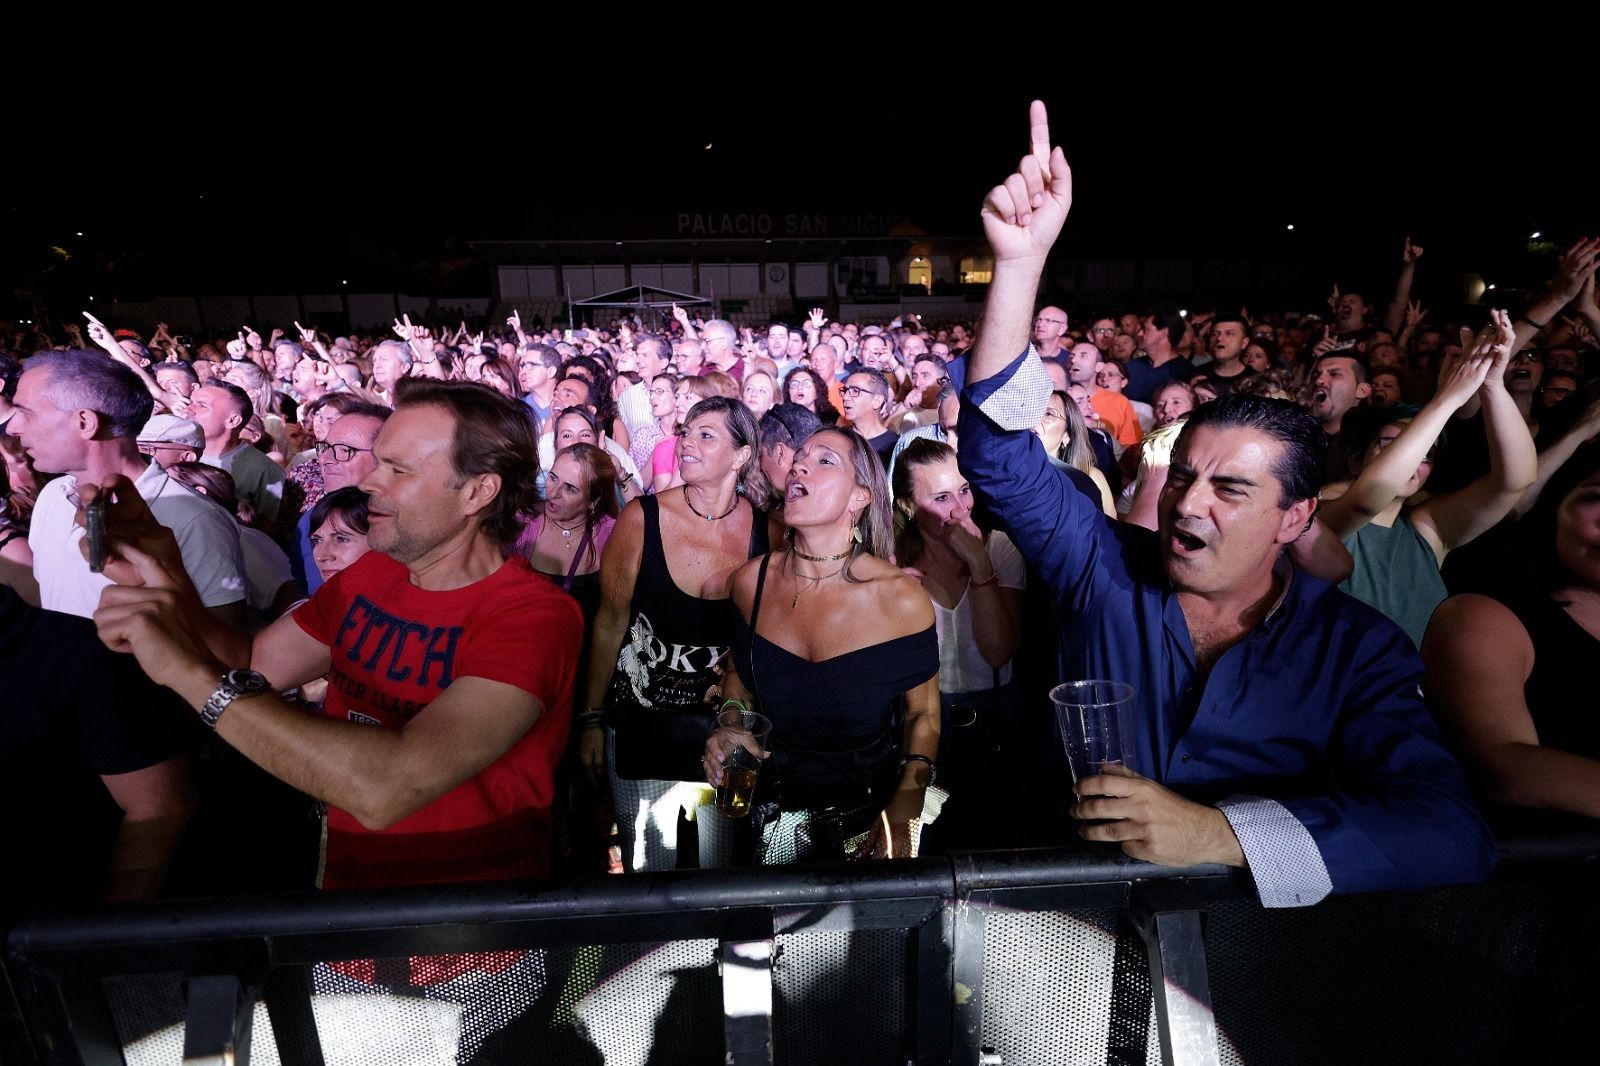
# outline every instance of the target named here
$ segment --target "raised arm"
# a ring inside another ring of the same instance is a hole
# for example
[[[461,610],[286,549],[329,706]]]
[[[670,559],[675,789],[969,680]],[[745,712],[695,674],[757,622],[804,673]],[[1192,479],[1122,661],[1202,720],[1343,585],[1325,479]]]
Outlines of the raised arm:
[[[1384,324],[1390,335],[1399,335],[1404,324],[1413,286],[1416,262],[1423,255],[1424,249],[1412,243],[1409,234],[1405,240],[1402,255],[1402,264],[1397,281],[1395,292],[1386,311]]]
[[[1491,364],[1480,392],[1489,447],[1490,473],[1457,491],[1431,499],[1413,512],[1413,522],[1420,531],[1433,537],[1441,551],[1445,553],[1480,536],[1510,513],[1537,475],[1537,455],[1533,439],[1515,402],[1504,387],[1503,376],[1512,351],[1513,333],[1508,315],[1496,310],[1492,323],[1474,341],[1473,351],[1486,350],[1493,353]]]
[[[1566,434],[1538,454],[1536,475],[1532,483],[1525,489],[1513,510],[1519,518],[1531,511],[1552,476],[1585,444],[1600,438],[1600,399],[1587,407]]]
[[[958,462],[978,498],[1059,598],[1081,605],[1107,552],[1116,551],[1114,524],[1102,512],[1099,490],[1083,473],[1051,467],[1034,428],[1052,390],[1049,377],[1028,344],[1034,298],[1046,258],[1071,206],[1071,177],[1060,148],[1051,149],[1045,105],[1036,101],[1029,110],[1033,149],[1007,181],[989,192],[981,216],[996,257],[996,268],[967,374],[960,419]]]
[[[1442,366],[1439,387],[1430,402],[1408,423],[1398,437],[1369,461],[1344,495],[1320,507],[1322,521],[1341,539],[1357,532],[1394,501],[1414,477],[1452,415],[1479,391],[1497,354],[1487,330],[1475,340],[1463,333],[1463,356]]]
[[[157,404],[166,407],[173,407],[182,403],[179,399],[161,388],[151,373],[145,368],[117,342],[108,328],[97,318],[89,312],[82,312],[87,321],[90,339],[114,360],[132,370],[151,394]]]
[[[995,257],[994,272],[966,379],[969,387],[998,373],[1027,346],[1035,299],[1047,258],[1064,224],[1072,204],[1072,175],[1062,150],[1051,146],[1047,110],[1041,101],[1033,101],[1029,112],[1031,153],[1023,158],[1016,172],[989,192],[980,211],[984,230]]]

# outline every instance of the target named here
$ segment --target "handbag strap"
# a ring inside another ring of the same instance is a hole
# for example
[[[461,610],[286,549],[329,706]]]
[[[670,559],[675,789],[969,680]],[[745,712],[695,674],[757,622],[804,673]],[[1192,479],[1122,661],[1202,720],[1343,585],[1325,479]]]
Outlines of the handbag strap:
[[[578,546],[563,582],[563,591],[570,593],[576,572],[584,555],[588,551],[593,539],[593,524],[592,515],[590,521],[586,522],[585,533]]]
[[[759,687],[756,680],[754,654],[756,633],[767,574],[772,556],[770,552],[763,555],[758,572],[758,580],[752,606],[752,613],[750,622],[751,638],[749,645],[749,687],[759,703],[760,698]]]

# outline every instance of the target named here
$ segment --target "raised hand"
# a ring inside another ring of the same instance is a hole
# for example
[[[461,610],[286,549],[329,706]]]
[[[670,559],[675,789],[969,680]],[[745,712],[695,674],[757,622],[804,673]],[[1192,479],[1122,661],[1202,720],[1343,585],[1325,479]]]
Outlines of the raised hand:
[[[1580,295],[1587,280],[1592,279],[1597,257],[1600,253],[1600,238],[1581,238],[1560,257],[1552,286],[1552,293],[1569,302]]]
[[[283,330],[279,328],[275,328],[271,331],[268,346],[274,346],[285,334]]]
[[[82,347],[83,341],[83,337],[81,329],[74,323],[69,322],[62,325],[65,331],[73,341],[77,347]]]
[[[1328,297],[1327,302],[1331,310],[1337,312],[1339,303],[1341,296],[1339,288],[1336,283],[1332,287],[1331,295]]]
[[[1409,234],[1405,239],[1402,255],[1402,262],[1406,265],[1413,265],[1424,253],[1424,248],[1413,243]]]
[[[1468,348],[1463,330],[1463,346],[1469,361],[1486,360],[1485,381],[1492,385],[1502,384],[1505,371],[1509,364],[1515,344],[1515,335],[1509,314],[1502,309],[1492,309],[1490,322],[1476,336]]]
[[[246,324],[241,335],[251,351],[259,351],[262,346],[262,337],[255,329]]]
[[[981,216],[985,232],[997,261],[1043,259],[1058,237],[1072,205],[1072,174],[1060,147],[1052,148],[1046,108],[1042,101],[1033,101],[1029,111],[1031,152],[1021,160],[1016,172],[990,191],[984,201]]]
[[[806,325],[808,330],[818,332],[825,326],[828,320],[821,307],[814,307],[810,311]]]
[[[1331,325],[1325,325],[1323,337],[1317,341],[1312,350],[1313,361],[1330,352],[1339,348],[1341,343],[1333,337]]]
[[[393,331],[399,339],[409,342],[413,337],[413,327],[408,314],[404,314],[403,319],[395,319],[392,326]]]
[[[511,314],[506,320],[506,324],[509,326],[520,336],[523,332],[519,310],[514,309]]]
[[[120,349],[120,345],[116,345],[111,333],[101,320],[89,312],[83,311],[83,316],[88,320],[88,331],[90,339],[96,344],[102,347],[110,347],[114,346]],[[71,333],[78,334],[78,327],[70,324],[67,328]]]
[[[674,303],[671,307],[671,312],[674,319],[682,325],[687,327],[689,323],[689,317],[688,313],[685,309]]]
[[[1446,361],[1441,367],[1436,398],[1450,400],[1456,407],[1465,404],[1484,383],[1495,361],[1495,353],[1492,343],[1497,337],[1494,321],[1475,337],[1470,330],[1463,328],[1461,332],[1462,351],[1460,356]]]
[[[234,340],[229,341],[226,345],[226,350],[230,357],[234,359],[244,359],[249,350],[241,332],[240,337]]]
[[[1597,268],[1600,268],[1600,258],[1590,260],[1590,265],[1584,277],[1578,293],[1572,301],[1572,306],[1582,315],[1595,316],[1600,315],[1600,306],[1596,302],[1596,280]],[[1587,341],[1592,342],[1593,338],[1591,333]],[[1588,333],[1586,325],[1583,332]]]
[[[1413,330],[1420,325],[1425,317],[1425,312],[1419,301],[1409,301],[1405,317],[1405,325],[1408,330]]]
[[[308,346],[314,346],[317,342],[318,338],[314,329],[308,329],[296,321],[293,323],[303,345]]]

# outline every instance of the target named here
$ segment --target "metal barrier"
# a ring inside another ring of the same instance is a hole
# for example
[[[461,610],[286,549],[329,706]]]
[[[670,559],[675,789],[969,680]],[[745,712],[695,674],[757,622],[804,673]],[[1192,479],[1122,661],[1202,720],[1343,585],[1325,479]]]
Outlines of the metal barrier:
[[[1489,886],[1333,899],[1306,910],[1265,912],[1253,902],[1245,876],[1219,867],[1172,869],[1133,862],[1111,848],[964,854],[891,863],[642,874],[545,889],[484,885],[222,900],[180,900],[28,918],[10,931],[0,1002],[0,1057],[26,1065],[251,1061],[308,1066],[348,1062],[731,1063],[1132,1063],[1490,1061],[1560,1045],[1563,1032],[1529,1035],[1518,1021],[1567,1001],[1597,942],[1592,872],[1600,835],[1562,835],[1508,841],[1502,870]]]

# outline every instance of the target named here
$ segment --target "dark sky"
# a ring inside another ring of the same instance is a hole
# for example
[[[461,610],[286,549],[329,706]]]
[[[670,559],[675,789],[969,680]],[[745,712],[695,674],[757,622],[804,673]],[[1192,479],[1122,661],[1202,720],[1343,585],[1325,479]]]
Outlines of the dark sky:
[[[1413,231],[1439,261],[1486,269],[1534,269],[1519,256],[1531,230],[1565,240],[1597,225],[1593,154],[1560,113],[1537,105],[1560,91],[1523,83],[1526,98],[1440,76],[1416,78],[1422,88],[1394,86],[1399,73],[1380,71],[1319,80],[1283,70],[1276,84],[1258,67],[1228,78],[1163,83],[1161,93],[1130,63],[1117,77],[1054,77],[1012,90],[961,88],[964,76],[928,77],[917,90],[869,89],[870,79],[786,87],[732,77],[718,89],[654,84],[670,65],[642,67],[637,76],[551,84],[487,77],[479,84],[387,86],[368,75],[331,89],[308,79],[253,82],[220,105],[201,102],[191,89],[129,88],[112,119],[69,132],[71,161],[14,169],[0,218],[9,288],[30,283],[53,245],[70,251],[93,285],[135,290],[208,291],[239,285],[270,292],[320,288],[337,273],[392,264],[397,284],[415,264],[469,255],[468,240],[536,236],[545,213],[707,210],[860,210],[904,214],[935,233],[975,232],[978,203],[1027,149],[1026,103],[1042,86],[1056,136],[1074,165],[1076,201],[1066,240],[1156,242],[1219,238],[1265,248],[1292,239],[1317,255],[1391,257],[1400,237]]]

